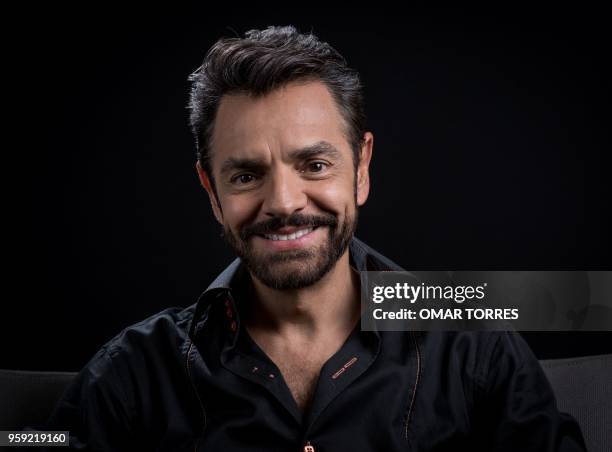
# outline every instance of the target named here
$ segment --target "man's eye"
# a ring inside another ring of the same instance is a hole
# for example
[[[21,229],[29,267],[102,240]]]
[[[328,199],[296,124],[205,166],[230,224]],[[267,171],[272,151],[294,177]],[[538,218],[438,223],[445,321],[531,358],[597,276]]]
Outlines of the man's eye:
[[[232,182],[241,185],[247,184],[255,180],[255,179],[254,175],[250,174],[241,174],[237,176],[233,178],[232,177]]]
[[[321,161],[314,161],[307,164],[307,171],[313,173],[319,173],[325,170],[328,166],[329,165],[325,162]]]

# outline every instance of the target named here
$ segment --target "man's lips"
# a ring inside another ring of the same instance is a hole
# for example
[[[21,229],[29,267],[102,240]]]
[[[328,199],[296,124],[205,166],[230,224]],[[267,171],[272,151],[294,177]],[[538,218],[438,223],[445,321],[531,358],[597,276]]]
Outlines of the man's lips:
[[[309,228],[313,229],[315,227],[311,226],[287,226],[277,229],[273,232],[270,233],[273,234],[279,234],[284,235],[289,234]]]
[[[302,248],[310,245],[324,229],[323,227],[302,226],[300,227],[286,227],[276,230],[270,234],[258,234],[254,236],[255,242],[261,242],[267,248],[277,251]]]
[[[262,237],[269,240],[280,241],[294,240],[306,235],[312,232],[317,227],[307,226],[300,227],[284,227],[274,231],[275,232],[264,234],[258,234]]]
[[[241,239],[245,242],[254,237],[261,237],[271,239],[270,235],[278,235],[285,236],[290,235],[306,228],[311,228],[315,229],[318,227],[327,226],[333,230],[337,225],[337,220],[332,214],[312,215],[293,214],[287,217],[274,217],[266,220],[241,227],[239,235]]]

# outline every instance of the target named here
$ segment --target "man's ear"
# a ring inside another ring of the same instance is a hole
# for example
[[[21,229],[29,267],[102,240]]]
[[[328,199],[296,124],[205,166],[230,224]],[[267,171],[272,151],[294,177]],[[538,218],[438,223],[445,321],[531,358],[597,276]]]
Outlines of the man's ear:
[[[369,171],[369,167],[372,155],[374,138],[372,132],[366,132],[364,135],[364,140],[360,150],[359,161],[357,169],[357,205],[362,206],[368,198],[370,186]]]
[[[196,168],[200,182],[208,194],[212,209],[215,217],[219,223],[223,225],[223,218],[221,208],[214,190],[210,179],[206,171],[202,167],[199,159],[196,163]]]

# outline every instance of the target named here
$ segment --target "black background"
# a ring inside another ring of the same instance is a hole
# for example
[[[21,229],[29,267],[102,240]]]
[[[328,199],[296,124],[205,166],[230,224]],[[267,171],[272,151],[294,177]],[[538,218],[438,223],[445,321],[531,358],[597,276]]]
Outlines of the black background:
[[[0,368],[79,370],[100,346],[125,327],[170,306],[189,306],[233,257],[224,242],[196,176],[194,144],[187,125],[188,75],[197,68],[215,39],[274,24],[293,24],[333,44],[361,74],[365,85],[369,123],[375,137],[371,196],[361,212],[357,236],[407,269],[610,269],[609,168],[605,158],[610,149],[610,112],[609,27],[601,10],[494,11],[434,10],[387,11],[385,15],[355,10],[336,14],[304,5],[291,13],[243,9],[221,13],[200,7],[126,10],[33,7],[22,15],[8,42],[5,64],[4,177],[4,287]],[[612,352],[612,333],[530,333],[525,335],[539,357],[547,358]]]

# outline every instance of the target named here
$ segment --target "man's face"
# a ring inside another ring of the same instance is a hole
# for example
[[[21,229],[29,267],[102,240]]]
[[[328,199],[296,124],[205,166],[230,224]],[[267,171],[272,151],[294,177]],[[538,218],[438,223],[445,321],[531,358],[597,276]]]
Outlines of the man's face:
[[[242,93],[224,96],[219,106],[213,132],[210,158],[219,204],[214,195],[208,175],[197,165],[201,180],[208,192],[216,218],[223,225],[225,238],[243,260],[253,276],[269,287],[283,290],[300,288],[313,284],[324,276],[345,252],[356,227],[357,207],[366,201],[369,189],[368,169],[373,139],[370,133],[366,134],[356,175],[351,147],[344,133],[344,123],[329,91],[321,81],[293,82],[257,99]]]

